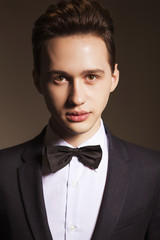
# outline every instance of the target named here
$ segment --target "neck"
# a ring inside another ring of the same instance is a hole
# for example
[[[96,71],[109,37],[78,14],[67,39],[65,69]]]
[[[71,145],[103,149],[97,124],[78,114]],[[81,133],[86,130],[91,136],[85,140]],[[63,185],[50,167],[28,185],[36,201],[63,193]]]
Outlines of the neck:
[[[62,138],[68,143],[74,147],[77,147],[86,141],[94,135],[87,135],[87,136],[84,134],[78,134],[76,135],[71,137],[67,137],[67,136]]]
[[[52,119],[51,120],[51,127],[54,132],[61,138],[74,147],[77,147],[89,139],[99,130],[101,123],[100,118],[97,122],[90,130],[79,133],[72,132],[67,129],[66,129],[58,124]]]

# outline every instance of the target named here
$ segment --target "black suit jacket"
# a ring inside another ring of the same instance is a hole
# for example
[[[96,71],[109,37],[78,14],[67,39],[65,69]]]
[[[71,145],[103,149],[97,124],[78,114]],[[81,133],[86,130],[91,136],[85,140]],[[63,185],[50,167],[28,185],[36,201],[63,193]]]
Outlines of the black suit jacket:
[[[132,144],[123,141],[113,136],[108,131],[109,141],[109,161],[107,179],[102,202],[96,226],[92,238],[94,240],[160,240],[160,153],[142,148]],[[49,228],[45,208],[42,187],[42,182],[41,159],[43,144],[44,130],[39,136],[32,140],[23,144],[7,149],[0,151],[0,239],[5,240],[52,240],[51,234]]]

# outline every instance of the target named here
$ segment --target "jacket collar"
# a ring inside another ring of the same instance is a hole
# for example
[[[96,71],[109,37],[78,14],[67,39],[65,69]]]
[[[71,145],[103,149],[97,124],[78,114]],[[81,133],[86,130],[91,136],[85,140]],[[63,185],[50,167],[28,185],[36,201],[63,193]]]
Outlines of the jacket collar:
[[[27,146],[22,155],[22,158],[24,162],[20,167],[18,170],[18,174],[20,190],[21,195],[24,206],[25,211],[31,231],[34,237],[34,239],[43,240],[45,239],[50,240],[52,239],[47,220],[43,195],[42,184],[42,178],[41,163],[42,159],[43,141],[45,130],[43,130],[41,134],[37,137],[29,142]]]

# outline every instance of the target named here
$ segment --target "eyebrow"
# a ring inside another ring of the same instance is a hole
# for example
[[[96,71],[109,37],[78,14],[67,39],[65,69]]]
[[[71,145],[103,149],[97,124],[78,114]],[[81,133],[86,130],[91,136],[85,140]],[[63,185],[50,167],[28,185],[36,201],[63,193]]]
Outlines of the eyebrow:
[[[81,75],[88,74],[101,73],[105,74],[103,73],[105,73],[104,70],[100,69],[87,69],[89,70],[84,70],[81,74]]]
[[[56,74],[63,75],[68,75],[68,76],[70,75],[66,72],[61,70],[52,70],[48,72],[48,75]]]
[[[81,75],[90,74],[102,73],[103,75],[105,73],[104,70],[100,69],[88,69],[83,71],[79,74]],[[55,75],[53,74],[57,75],[55,74],[62,75],[70,77],[73,77],[71,75],[64,71],[60,70],[52,70],[48,72],[49,77],[51,75]]]

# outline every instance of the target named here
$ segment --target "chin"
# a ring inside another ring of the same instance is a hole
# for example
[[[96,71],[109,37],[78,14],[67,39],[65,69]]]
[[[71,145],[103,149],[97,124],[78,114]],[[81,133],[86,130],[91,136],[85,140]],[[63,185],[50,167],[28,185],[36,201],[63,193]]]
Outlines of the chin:
[[[94,126],[91,126],[85,123],[73,123],[69,124],[69,125],[67,124],[66,128],[69,130],[67,131],[75,135],[89,133],[93,127]]]

